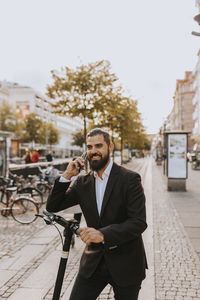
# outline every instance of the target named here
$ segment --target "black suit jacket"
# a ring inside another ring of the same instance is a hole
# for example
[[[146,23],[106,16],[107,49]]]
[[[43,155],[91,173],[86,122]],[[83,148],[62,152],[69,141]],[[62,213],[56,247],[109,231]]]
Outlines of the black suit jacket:
[[[145,268],[147,268],[146,258],[141,234],[147,227],[146,221],[145,198],[141,182],[140,175],[134,172],[117,165],[114,162],[113,164],[106,188],[102,205],[100,216],[97,209],[95,187],[95,179],[92,172],[86,175],[79,176],[72,186],[69,187],[69,183],[61,183],[57,179],[47,202],[47,210],[50,212],[57,212],[78,204],[80,204],[83,213],[88,227],[92,227],[101,231],[104,236],[104,244],[93,244],[85,249],[80,262],[80,272],[84,277],[89,278],[95,270],[102,257],[103,256],[114,281],[121,286],[126,286],[139,283],[145,278]]]

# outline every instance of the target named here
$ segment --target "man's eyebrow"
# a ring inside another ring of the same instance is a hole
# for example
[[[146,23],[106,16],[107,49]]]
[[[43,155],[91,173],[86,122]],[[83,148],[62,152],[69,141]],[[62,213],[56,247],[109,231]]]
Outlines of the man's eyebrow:
[[[101,146],[104,144],[102,143],[99,143],[95,144],[96,147]],[[92,146],[92,144],[87,144],[87,146]]]

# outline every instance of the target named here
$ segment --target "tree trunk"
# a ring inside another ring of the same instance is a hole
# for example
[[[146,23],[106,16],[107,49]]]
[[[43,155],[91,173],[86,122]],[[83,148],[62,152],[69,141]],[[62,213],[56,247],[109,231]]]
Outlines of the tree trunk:
[[[85,105],[86,101],[85,102],[86,94],[83,100],[84,112],[84,117],[83,115],[84,119],[84,139],[85,143],[84,152],[87,150],[86,143],[87,130],[86,117],[86,103]]]
[[[121,136],[121,166],[123,162],[123,155],[122,157],[123,152],[122,154],[123,148],[123,138]]]
[[[112,129],[112,133],[111,140],[114,145],[114,148],[112,154],[112,158],[114,162],[115,154],[115,146],[113,132],[113,127]]]
[[[84,142],[85,140],[84,144],[85,142],[84,151],[85,152],[87,148],[86,147],[86,141],[87,131],[86,122],[86,118],[84,115]]]

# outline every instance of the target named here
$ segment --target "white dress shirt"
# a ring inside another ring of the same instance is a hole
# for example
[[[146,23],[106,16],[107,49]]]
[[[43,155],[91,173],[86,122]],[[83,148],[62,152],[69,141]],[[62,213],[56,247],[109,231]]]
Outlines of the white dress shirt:
[[[99,215],[100,215],[102,204],[106,187],[107,185],[108,180],[113,164],[112,158],[110,162],[110,163],[104,171],[102,175],[102,179],[98,176],[97,172],[94,172],[95,179],[95,183],[96,197],[98,211]]]
[[[102,179],[99,177],[96,171],[94,173],[95,180],[95,184],[96,198],[98,211],[99,215],[100,215],[102,204],[106,187],[108,180],[113,164],[112,158],[109,164],[105,170],[104,171],[102,175]],[[59,180],[61,182],[69,182],[73,180],[68,180],[65,178],[61,176]]]

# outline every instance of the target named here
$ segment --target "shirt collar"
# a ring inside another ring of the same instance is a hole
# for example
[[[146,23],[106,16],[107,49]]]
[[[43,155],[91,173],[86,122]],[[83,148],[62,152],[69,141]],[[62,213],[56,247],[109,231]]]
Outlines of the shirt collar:
[[[110,162],[107,167],[104,171],[102,175],[103,180],[104,179],[106,175],[108,178],[109,176],[113,165],[113,161],[111,157]],[[98,176],[97,172],[95,170],[94,172],[94,177],[97,178]]]

